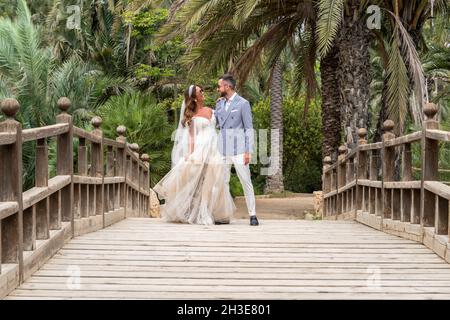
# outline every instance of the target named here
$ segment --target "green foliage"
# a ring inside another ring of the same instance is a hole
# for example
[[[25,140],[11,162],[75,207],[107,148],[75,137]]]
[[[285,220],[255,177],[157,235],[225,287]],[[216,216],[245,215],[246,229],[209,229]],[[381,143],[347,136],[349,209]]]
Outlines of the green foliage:
[[[65,96],[72,100],[72,107],[70,111],[74,118],[74,124],[83,127],[89,122],[96,107],[112,95],[126,91],[131,88],[123,78],[105,77],[103,71],[96,69],[92,63],[85,62],[77,56],[72,56],[63,63],[59,63],[53,52],[49,48],[44,46],[41,33],[31,20],[31,14],[24,0],[19,0],[15,19],[5,18],[0,18],[0,99],[8,97],[17,99],[21,106],[17,118],[22,124],[23,128],[34,128],[55,123],[55,117],[58,112],[56,105],[59,98]],[[27,189],[34,185],[34,171],[35,147],[30,143],[24,145],[23,152],[24,180],[24,188]]]
[[[320,105],[320,101],[313,101],[308,109],[306,121],[302,121],[304,109],[304,97],[296,98],[292,96],[285,96],[283,103],[284,138],[283,145],[283,169],[285,189],[295,192],[310,192],[321,189],[321,179],[322,161],[321,157],[322,129]],[[255,129],[265,129],[270,128],[270,101],[267,99],[260,102],[253,107],[254,123]],[[252,171],[254,178],[258,177],[262,164],[252,165]],[[259,183],[263,185],[264,181]],[[267,141],[271,141],[269,137]]]
[[[171,139],[171,135],[173,128],[168,122],[166,109],[157,103],[154,97],[136,92],[132,92],[119,96],[113,97],[98,109],[98,113],[103,119],[102,129],[106,137],[115,139],[117,136],[116,130],[119,125],[123,125],[127,128],[126,135],[128,142],[139,144],[139,152],[149,154],[150,158],[150,180],[152,186],[162,178],[171,168],[170,153],[172,145]]]
[[[134,28],[132,35],[136,37],[152,36],[155,32],[159,30],[166,21],[168,16],[168,10],[164,8],[156,8],[158,9],[143,10],[136,12],[126,11],[123,15],[125,24],[126,23],[132,24]]]

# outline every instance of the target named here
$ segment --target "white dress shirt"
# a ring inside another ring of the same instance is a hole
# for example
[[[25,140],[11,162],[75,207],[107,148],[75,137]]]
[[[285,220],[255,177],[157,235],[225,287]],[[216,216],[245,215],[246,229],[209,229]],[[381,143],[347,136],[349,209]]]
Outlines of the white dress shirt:
[[[237,94],[236,92],[230,97],[231,98],[227,100],[226,103],[225,108],[226,106],[226,108],[227,113],[230,106],[232,101],[236,95]]]

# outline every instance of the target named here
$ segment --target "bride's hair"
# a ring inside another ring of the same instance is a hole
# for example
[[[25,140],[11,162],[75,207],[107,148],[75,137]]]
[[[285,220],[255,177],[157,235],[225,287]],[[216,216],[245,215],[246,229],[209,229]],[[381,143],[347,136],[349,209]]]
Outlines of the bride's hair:
[[[195,113],[196,107],[197,109],[196,94],[196,85],[190,85],[186,90],[184,94],[185,109],[182,121],[181,120],[183,127],[190,124],[190,122]]]

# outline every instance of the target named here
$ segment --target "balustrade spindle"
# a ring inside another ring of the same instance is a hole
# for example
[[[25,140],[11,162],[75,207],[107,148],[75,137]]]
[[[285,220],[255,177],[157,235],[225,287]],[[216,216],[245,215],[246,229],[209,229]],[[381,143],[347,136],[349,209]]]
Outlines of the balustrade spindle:
[[[423,124],[422,149],[422,164],[421,187],[421,224],[426,227],[435,227],[435,211],[436,207],[434,194],[424,188],[424,181],[433,181],[438,180],[438,166],[439,142],[440,141],[426,137],[426,129],[439,129],[439,122],[434,118],[438,111],[438,107],[432,103],[428,103],[424,106],[423,110],[426,117]]]
[[[382,168],[383,176],[383,183],[393,181],[394,177],[394,171],[395,163],[394,165],[395,157],[395,147],[387,147],[383,144],[387,141],[395,138],[395,134],[393,133],[394,123],[393,121],[388,119],[383,123],[384,131],[385,131],[382,137],[383,142],[382,152],[382,156],[383,170]],[[393,198],[391,189],[382,187],[384,188],[383,195],[383,218],[392,218],[392,204]]]
[[[70,184],[65,187],[61,190],[61,209],[62,221],[68,221],[73,223],[73,169],[73,129],[72,116],[67,112],[71,106],[71,101],[67,98],[63,97],[58,100],[57,105],[61,113],[56,116],[56,123],[65,123],[69,124],[69,129],[66,133],[58,135],[57,140],[57,175],[69,175],[71,180]]]

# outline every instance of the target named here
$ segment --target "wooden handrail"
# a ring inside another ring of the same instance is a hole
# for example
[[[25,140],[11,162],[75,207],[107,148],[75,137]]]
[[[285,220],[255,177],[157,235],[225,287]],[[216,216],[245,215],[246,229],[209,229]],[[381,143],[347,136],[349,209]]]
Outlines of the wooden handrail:
[[[24,129],[22,132],[22,142],[25,142],[32,141],[45,138],[54,137],[67,132],[69,131],[69,124],[65,123],[64,123],[52,125],[47,126],[38,128],[28,129]]]
[[[6,120],[0,122],[0,283],[9,283],[6,288],[0,287],[0,298],[13,289],[39,267],[39,261],[48,259],[60,247],[64,244],[64,239],[100,229],[128,216],[149,216],[150,187],[149,178],[149,157],[138,153],[139,148],[138,144],[128,144],[125,137],[126,128],[122,126],[117,127],[118,137],[114,140],[104,137],[101,128],[102,118],[94,117],[91,122],[95,130],[89,132],[73,125],[71,116],[68,112],[72,104],[68,98],[61,98],[57,105],[60,111],[56,118],[56,124],[42,127],[22,130],[21,124],[14,119],[20,107],[15,99],[4,99],[1,104],[1,111],[6,115]],[[36,140],[35,177],[35,187],[22,192],[22,143]],[[50,138],[56,138],[56,176],[49,180],[48,163],[48,146],[46,141]],[[16,266],[17,270],[10,268],[12,274],[2,274],[1,265],[5,263]],[[79,143],[76,162],[73,156],[73,145],[77,138]],[[44,244],[49,250],[41,248],[37,251],[37,240],[45,240]],[[79,165],[74,171],[74,161]]]
[[[1,132],[0,135],[0,145],[6,145],[15,143],[16,139],[16,134],[13,132]]]
[[[422,231],[433,229],[434,237],[446,236],[447,242],[450,235],[449,225],[450,189],[446,181],[440,181],[438,173],[450,171],[438,168],[439,142],[450,142],[450,132],[439,130],[439,122],[435,119],[438,109],[436,105],[429,103],[424,106],[423,111],[425,115],[422,130],[398,137],[393,134],[394,123],[390,120],[386,120],[383,125],[384,131],[381,142],[372,143],[368,144],[365,138],[367,131],[364,127],[358,130],[359,139],[355,148],[349,151],[345,146],[339,146],[339,158],[333,164],[329,156],[324,158],[323,175],[323,213],[324,217],[350,216],[354,219],[364,213],[374,218],[370,221],[379,221],[374,226],[384,231],[386,221],[395,221],[409,225],[418,225]],[[412,167],[411,143],[421,144],[421,168]],[[396,158],[396,152],[402,152],[401,163],[401,175],[399,181],[394,171]],[[433,244],[433,240],[423,240],[425,244],[434,250],[440,244]],[[421,178],[415,181],[412,174],[414,170],[420,170]],[[394,234],[399,235],[398,227],[394,227]],[[357,154],[353,160],[349,155]],[[440,256],[446,250],[440,249]],[[449,262],[450,257],[445,257]]]

